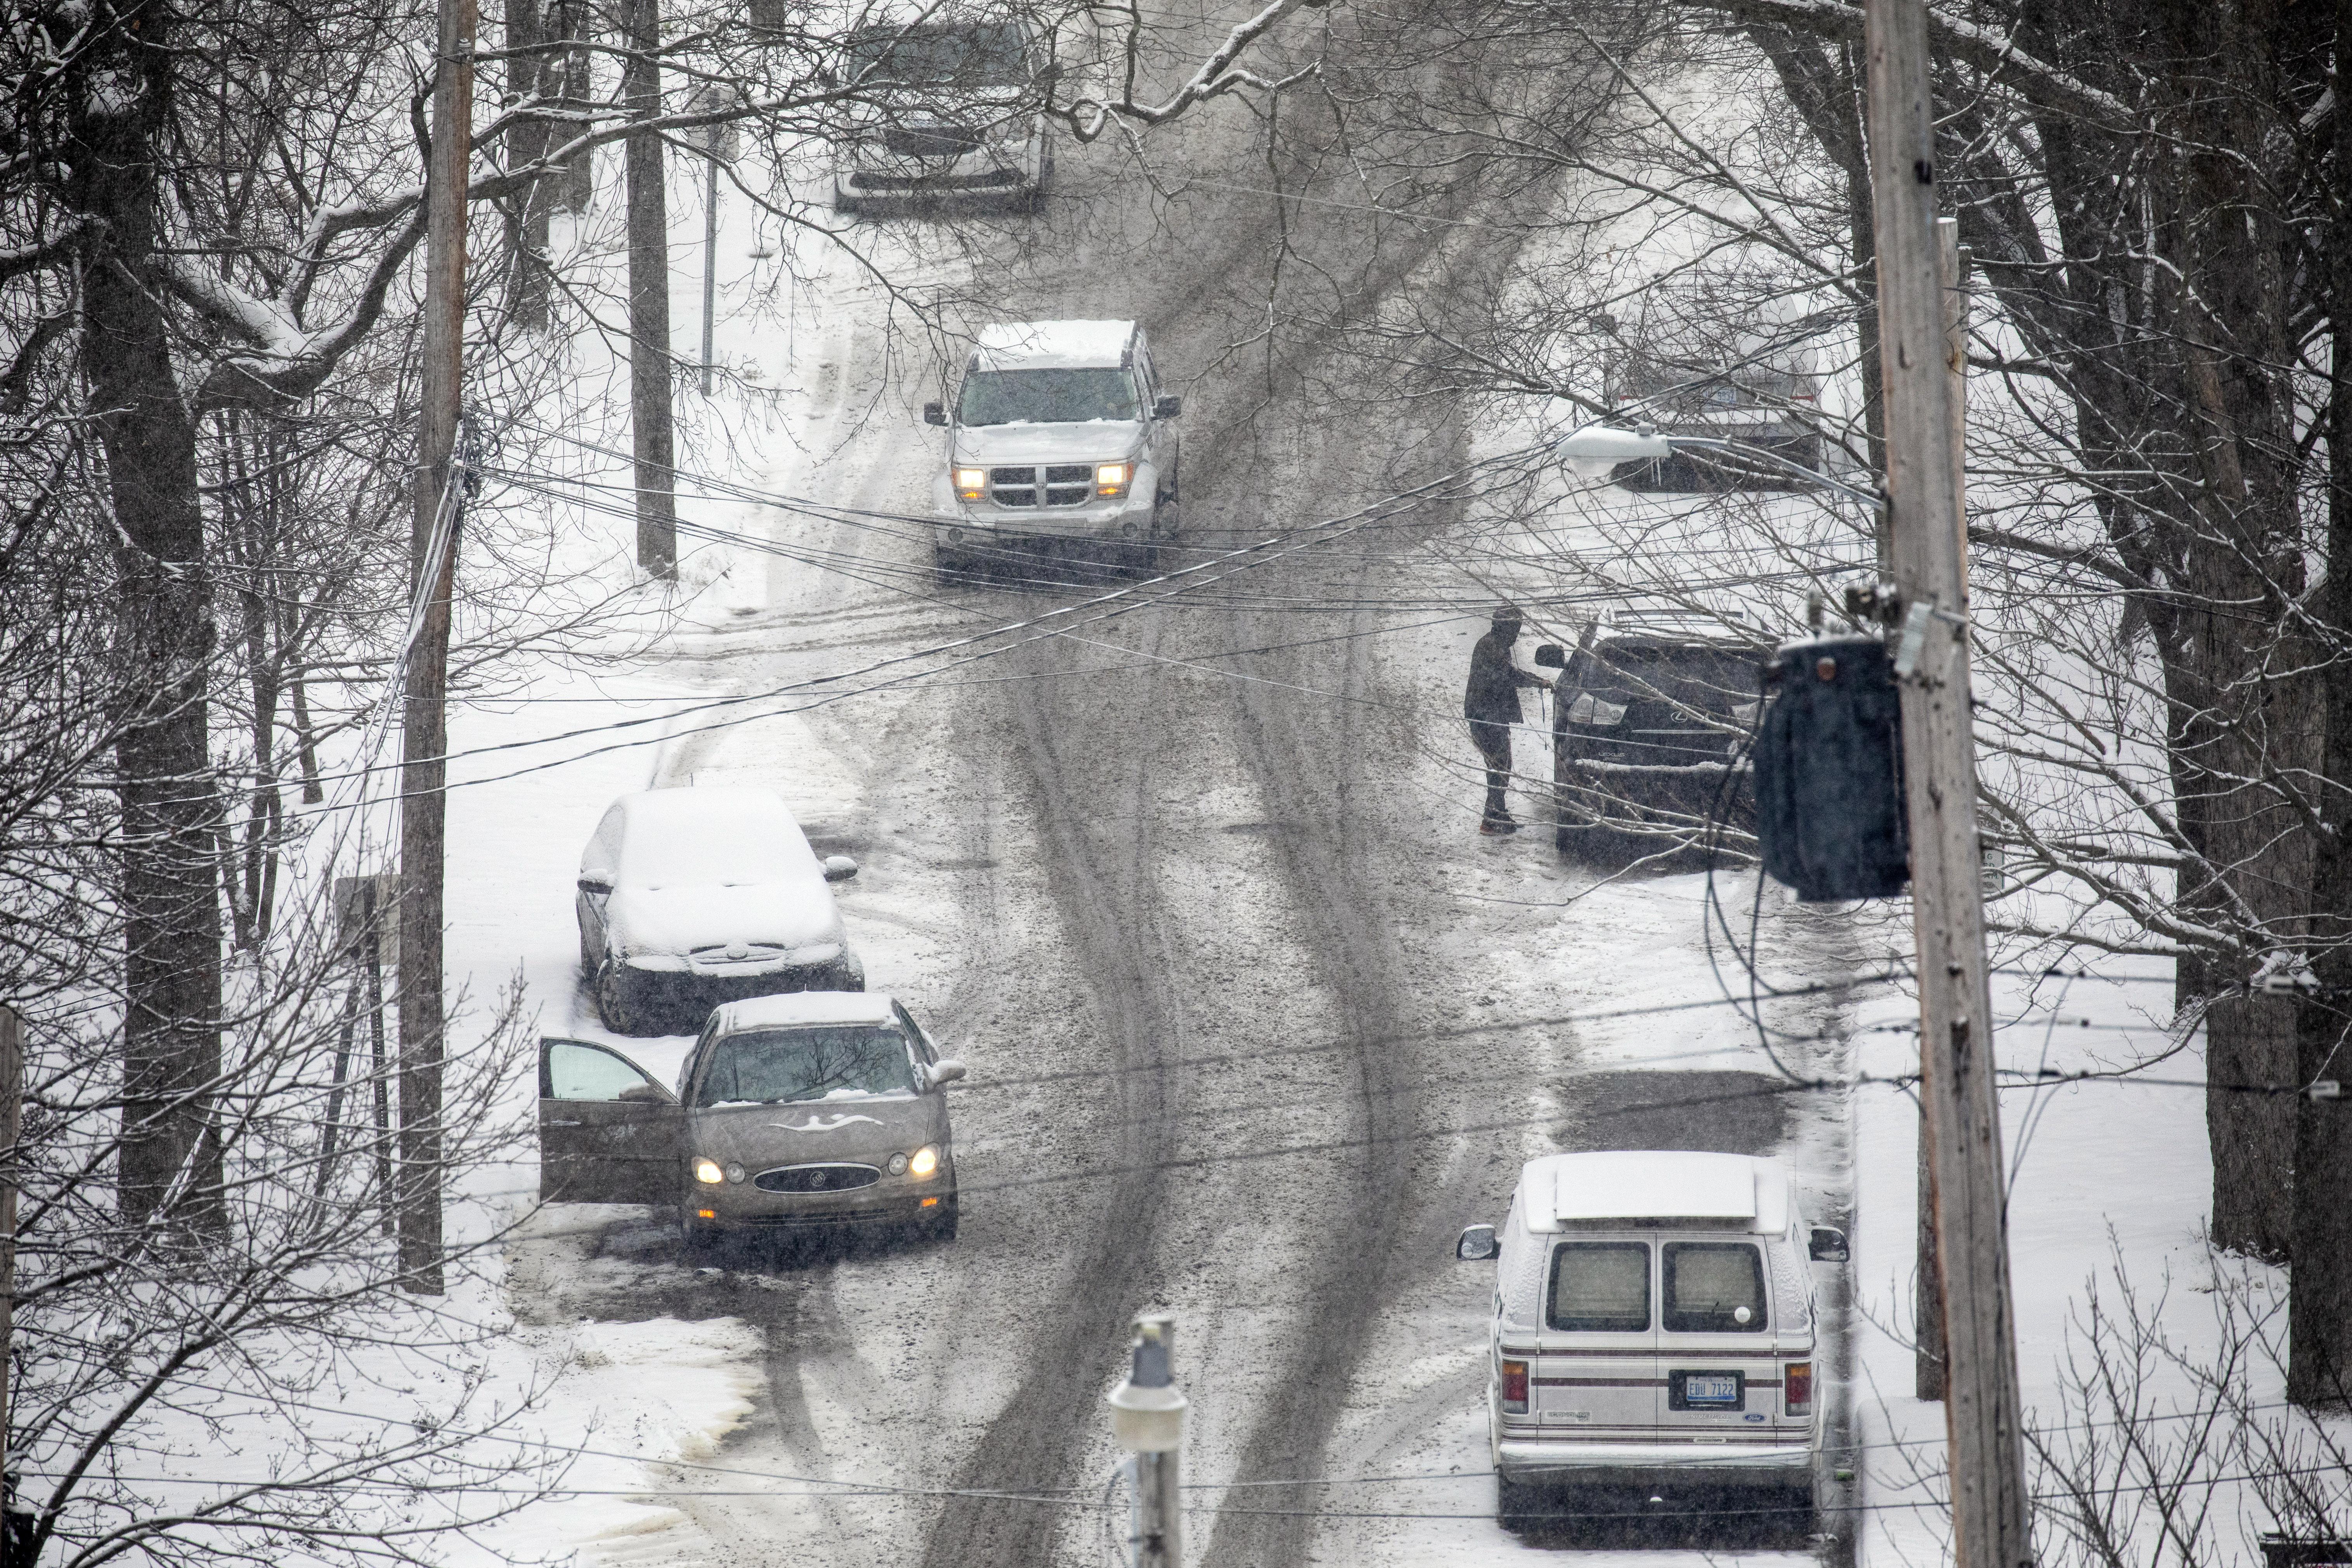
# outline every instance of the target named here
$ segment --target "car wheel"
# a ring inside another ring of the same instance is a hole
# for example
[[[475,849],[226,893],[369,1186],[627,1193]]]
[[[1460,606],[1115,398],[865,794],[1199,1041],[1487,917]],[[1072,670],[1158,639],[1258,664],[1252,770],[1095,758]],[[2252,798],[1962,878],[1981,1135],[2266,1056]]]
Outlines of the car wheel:
[[[959,1217],[959,1199],[953,1195],[944,1199],[940,1215],[922,1223],[922,1232],[928,1239],[940,1242],[952,1241],[958,1234]]]
[[[1498,1472],[1496,1478],[1496,1518],[1498,1522],[1507,1526],[1524,1524],[1539,1513],[1549,1511],[1550,1500],[1543,1489]]]
[[[957,584],[968,581],[973,574],[969,559],[958,553],[936,547],[933,552],[933,568],[936,581],[942,584]]]
[[[715,1247],[719,1237],[715,1228],[696,1219],[690,1210],[681,1209],[679,1237],[681,1250],[692,1257],[706,1255]]]
[[[605,1028],[617,1034],[633,1035],[646,1032],[639,989],[630,982],[627,967],[607,958],[596,973],[595,1001],[600,1020]]]

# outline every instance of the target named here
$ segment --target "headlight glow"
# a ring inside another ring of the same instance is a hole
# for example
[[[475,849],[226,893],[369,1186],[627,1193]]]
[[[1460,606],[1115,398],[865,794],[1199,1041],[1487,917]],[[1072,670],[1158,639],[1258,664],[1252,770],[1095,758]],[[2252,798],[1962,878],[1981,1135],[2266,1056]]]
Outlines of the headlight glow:
[[[953,486],[960,499],[970,501],[974,501],[985,499],[987,473],[982,468],[957,468],[952,470]]]
[[[916,1152],[908,1162],[907,1170],[918,1179],[926,1179],[935,1173],[940,1163],[940,1152],[937,1147],[927,1145]]]
[[[1097,495],[1103,497],[1118,497],[1125,494],[1133,479],[1136,465],[1132,462],[1099,463],[1096,468],[1096,483]]]
[[[697,1182],[713,1186],[724,1183],[724,1173],[718,1162],[707,1158],[698,1158],[693,1164],[693,1173]]]

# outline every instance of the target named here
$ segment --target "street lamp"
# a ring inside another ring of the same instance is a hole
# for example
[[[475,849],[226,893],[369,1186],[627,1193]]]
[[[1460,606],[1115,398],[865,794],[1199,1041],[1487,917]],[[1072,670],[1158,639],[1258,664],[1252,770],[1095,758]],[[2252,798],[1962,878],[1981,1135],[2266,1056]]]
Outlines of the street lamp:
[[[1181,1568],[1179,1459],[1187,1401],[1172,1385],[1173,1314],[1161,1312],[1139,1314],[1135,1320],[1129,1375],[1108,1396],[1115,1441],[1131,1455],[1134,1500],[1129,1539],[1131,1568]]]

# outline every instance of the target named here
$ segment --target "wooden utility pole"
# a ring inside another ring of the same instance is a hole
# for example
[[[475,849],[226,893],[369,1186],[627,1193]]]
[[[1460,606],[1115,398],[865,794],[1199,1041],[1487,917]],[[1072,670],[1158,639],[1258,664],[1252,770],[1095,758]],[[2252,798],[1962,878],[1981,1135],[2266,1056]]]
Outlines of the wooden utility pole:
[[[0,1005],[0,1450],[6,1450],[11,1431],[11,1365],[20,1159],[18,1153],[22,1121],[23,1045],[20,1017],[12,1009]],[[5,1528],[5,1516],[0,1516],[0,1528]]]
[[[476,0],[440,0],[426,184],[427,237],[419,447],[412,519],[411,603],[419,606],[406,664],[402,783],[398,1011],[400,1026],[397,1229],[403,1286],[418,1294],[442,1294],[442,1070],[444,1055],[443,888],[446,807],[446,677],[464,481],[453,471],[462,387],[467,208],[476,27]]]
[[[672,578],[676,575],[675,445],[671,380],[670,284],[665,178],[665,145],[657,132],[632,133],[625,142],[629,317],[637,565],[654,578]],[[626,0],[627,55],[624,74],[624,97],[632,120],[651,120],[660,115],[660,19],[658,0]]]
[[[1942,1401],[1947,1386],[1947,1353],[1940,1265],[1937,1256],[1933,1178],[1924,1100],[1920,1110],[1917,1153],[1917,1199],[1914,1320],[1915,1342],[1915,1396],[1925,1401]],[[1965,450],[1967,307],[1965,260],[1958,242],[1958,220],[1944,216],[1937,219],[1938,277],[1943,297],[1948,370],[1952,387],[1950,411],[1956,458]],[[1966,585],[1965,510],[1960,514],[1963,590]]]
[[[1869,128],[1895,583],[1905,616],[1898,651],[1916,951],[1922,1008],[1922,1093],[1947,1343],[1947,1415],[1956,1561],[1959,1568],[2020,1568],[2030,1562],[1990,986],[1983,924],[1969,677],[1962,450],[1936,209],[1936,149],[1925,0],[1864,0]]]

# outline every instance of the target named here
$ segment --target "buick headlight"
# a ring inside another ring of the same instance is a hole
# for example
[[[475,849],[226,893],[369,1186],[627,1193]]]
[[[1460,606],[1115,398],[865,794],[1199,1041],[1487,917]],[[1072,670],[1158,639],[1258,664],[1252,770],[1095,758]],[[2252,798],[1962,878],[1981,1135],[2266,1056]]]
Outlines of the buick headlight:
[[[719,1162],[707,1158],[698,1158],[693,1164],[693,1173],[696,1180],[702,1184],[714,1185],[723,1184],[725,1174]]]
[[[1099,464],[1096,465],[1096,492],[1098,497],[1117,498],[1125,496],[1135,477],[1137,465],[1131,461]]]
[[[894,1152],[888,1157],[887,1167],[889,1173],[893,1175],[904,1174],[908,1169],[909,1162],[908,1154],[904,1152]]]
[[[935,1173],[940,1164],[940,1152],[937,1146],[927,1145],[915,1152],[908,1161],[907,1169],[916,1179],[927,1179]]]

